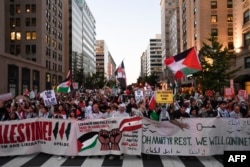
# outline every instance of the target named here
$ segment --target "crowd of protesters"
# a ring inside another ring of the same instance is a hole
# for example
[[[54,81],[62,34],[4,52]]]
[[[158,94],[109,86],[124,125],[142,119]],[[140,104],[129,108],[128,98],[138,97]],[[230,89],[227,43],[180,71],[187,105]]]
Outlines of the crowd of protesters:
[[[218,117],[245,118],[250,117],[250,111],[248,102],[239,98],[227,99],[220,97],[215,98],[211,97],[206,97],[203,95],[194,96],[188,95],[178,95],[172,104],[157,104],[154,108],[150,108],[148,103],[150,98],[146,98],[146,100],[136,101],[134,96],[131,94],[127,96],[120,95],[116,96],[111,96],[100,93],[100,91],[86,91],[73,97],[71,94],[57,96],[57,100],[58,104],[49,107],[44,105],[43,99],[38,97],[33,99],[26,98],[21,100],[12,99],[8,101],[0,101],[0,121],[16,120],[20,120],[39,117],[48,118],[74,119],[79,120],[101,118],[119,117],[142,116],[158,121],[164,121],[173,120],[181,118]],[[125,108],[124,113],[119,113],[119,107]]]
[[[224,99],[221,97],[213,98],[215,97],[206,97],[202,94],[190,95],[182,95],[180,94],[176,96],[174,102],[170,104],[156,104],[154,108],[149,104],[150,97],[144,98],[143,100],[137,101],[133,93],[114,96],[109,94],[101,93],[103,91],[95,90],[90,90],[75,94],[61,94],[57,95],[57,105],[49,106],[45,106],[43,99],[38,96],[36,98],[30,99],[26,97],[22,99],[13,99],[6,101],[0,101],[0,121],[22,120],[26,119],[35,118],[68,119],[73,120],[98,119],[102,119],[116,117],[131,117],[136,116],[145,117],[157,121],[169,121],[182,129],[190,127],[188,125],[177,120],[184,118],[206,118],[210,117],[237,118],[250,118],[250,112],[249,105],[246,101],[236,97],[231,99]],[[115,158],[112,154],[109,159],[113,159]],[[123,158],[121,154],[120,158]],[[60,160],[63,157],[59,157]]]

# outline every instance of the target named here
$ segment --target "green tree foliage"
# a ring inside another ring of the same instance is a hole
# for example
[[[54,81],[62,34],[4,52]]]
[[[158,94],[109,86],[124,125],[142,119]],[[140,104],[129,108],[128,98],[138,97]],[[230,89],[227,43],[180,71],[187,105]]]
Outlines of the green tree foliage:
[[[96,73],[91,75],[86,76],[85,78],[84,87],[88,89],[99,89],[104,87],[106,83],[106,79],[103,73],[99,72]]]
[[[74,70],[73,79],[74,82],[78,82],[80,88],[82,85],[83,85],[85,76],[84,75],[84,70],[82,69],[76,69],[78,70]]]
[[[142,76],[144,77],[140,76],[137,80],[137,84],[140,85],[141,83],[141,86],[145,85],[145,83],[149,83],[148,84],[153,86],[156,85],[159,80],[159,75],[158,77],[157,73],[153,72],[151,75],[147,76]]]
[[[225,47],[224,48],[222,44],[220,44],[215,36],[211,36],[208,40],[210,44],[203,43],[203,45],[200,51],[199,50],[199,55],[201,63],[203,69],[193,75],[197,85],[198,84],[201,85],[203,91],[209,90],[213,90],[217,92],[221,92],[222,91],[224,87],[228,87],[229,85],[229,80],[234,78],[236,73],[241,69],[239,68],[234,68],[234,65],[236,56],[234,52]]]

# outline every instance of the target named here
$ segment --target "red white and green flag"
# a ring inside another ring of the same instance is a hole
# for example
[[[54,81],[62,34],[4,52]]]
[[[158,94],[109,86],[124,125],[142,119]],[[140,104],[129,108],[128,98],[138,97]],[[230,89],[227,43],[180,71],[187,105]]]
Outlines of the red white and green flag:
[[[71,91],[72,83],[71,71],[69,71],[65,80],[60,83],[56,88],[56,92],[63,93],[69,93]]]
[[[174,73],[176,79],[180,79],[184,77],[185,76],[192,74],[198,71],[202,70],[202,67],[198,56],[196,51],[194,47],[191,48],[185,51],[174,56],[171,56],[165,59],[164,62],[167,67]]]

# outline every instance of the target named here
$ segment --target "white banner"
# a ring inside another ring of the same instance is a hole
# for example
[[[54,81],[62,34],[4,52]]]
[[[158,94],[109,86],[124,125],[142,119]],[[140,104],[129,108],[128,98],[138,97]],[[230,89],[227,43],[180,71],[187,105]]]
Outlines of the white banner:
[[[141,139],[142,133],[141,129],[142,125],[142,119],[139,117],[133,117],[131,118],[112,118],[108,119],[86,120],[83,122],[78,122],[77,134],[78,146],[79,155],[99,155],[114,154],[119,155],[122,153],[133,155],[141,155]]]
[[[249,151],[250,147],[250,119],[243,118],[239,119],[229,118],[186,118],[181,121],[188,124],[190,128],[188,129],[181,129],[168,121],[162,122],[158,122],[150,120],[145,118],[143,121],[143,125],[142,132],[143,130],[142,141],[142,152],[147,154],[174,155],[197,156],[205,156],[219,154],[223,154],[225,150],[244,150]]]
[[[250,145],[250,118],[244,118],[239,119],[229,118],[188,118],[179,120],[189,125],[190,129],[181,129],[175,125],[168,121],[160,122],[154,121],[146,118],[134,117],[129,118],[118,118],[102,119],[78,121],[55,119],[36,118],[17,121],[8,121],[0,122],[0,156],[21,155],[42,152],[50,154],[72,156],[86,156],[95,155],[118,154],[123,153],[133,155],[139,155],[140,153],[164,155],[191,156],[206,156],[222,154],[226,151],[249,151]]]

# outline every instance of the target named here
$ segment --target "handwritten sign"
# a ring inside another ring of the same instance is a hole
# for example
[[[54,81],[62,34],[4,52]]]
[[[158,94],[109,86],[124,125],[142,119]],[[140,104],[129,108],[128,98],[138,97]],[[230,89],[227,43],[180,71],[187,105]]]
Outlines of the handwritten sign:
[[[173,103],[173,91],[171,90],[157,90],[156,93],[156,102],[159,103]]]
[[[142,100],[143,100],[144,97],[143,90],[139,89],[140,90],[136,90],[135,93],[135,100],[138,102]]]
[[[44,101],[45,106],[52,106],[57,104],[57,101],[54,90],[46,90],[44,91],[40,94],[42,97]]]

